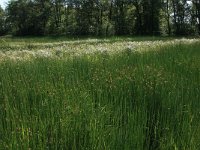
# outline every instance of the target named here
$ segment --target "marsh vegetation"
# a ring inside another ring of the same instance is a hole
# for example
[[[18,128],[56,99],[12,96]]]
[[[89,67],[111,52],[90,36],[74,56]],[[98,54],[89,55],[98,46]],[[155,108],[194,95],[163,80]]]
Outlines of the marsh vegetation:
[[[113,150],[118,149],[157,150],[155,149],[167,150],[171,149],[178,150],[198,150],[200,146],[200,45],[199,39],[181,39],[177,40],[171,39],[160,41],[156,39],[152,40],[148,39],[143,41],[135,39],[99,39],[73,40],[66,42],[65,40],[41,39],[34,38],[26,39],[20,39],[2,38],[0,42],[0,149],[80,149],[99,150],[108,149]]]

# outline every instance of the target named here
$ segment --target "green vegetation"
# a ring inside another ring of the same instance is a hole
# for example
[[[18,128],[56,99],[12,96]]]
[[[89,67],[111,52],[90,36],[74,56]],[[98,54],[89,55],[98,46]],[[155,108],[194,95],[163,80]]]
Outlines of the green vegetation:
[[[200,0],[5,0],[8,2],[4,11],[0,6],[0,31],[0,35],[4,35],[9,34],[22,36],[27,35],[73,35],[84,36],[89,35],[96,36],[129,35],[151,35],[149,36],[158,35],[174,35],[178,36],[187,35],[200,35]]]
[[[69,43],[55,42],[51,44],[45,43],[39,43],[43,49],[49,50],[49,47],[54,50],[55,57],[26,57],[24,53],[20,60],[4,56],[7,55],[18,56],[29,47],[29,52],[36,52],[39,47],[33,47],[38,45],[37,41],[28,43],[20,40],[12,42],[6,43],[7,39],[2,39],[0,58],[0,149],[75,149],[101,150],[106,149],[114,150],[133,149],[140,150],[144,149],[159,150],[198,150],[200,146],[200,54],[200,42],[198,41],[188,43],[184,41],[173,45],[171,40],[168,45],[161,46],[162,42],[150,42],[146,41],[147,44],[126,40],[112,43],[105,40],[98,40],[93,43],[89,41],[85,40],[78,44],[74,41],[69,41]],[[96,45],[104,47],[107,50],[86,54],[84,50],[92,50]],[[62,57],[58,57],[58,52],[63,53],[55,49],[67,49],[70,53],[65,53]],[[71,55],[72,51],[80,48],[84,53]],[[114,54],[115,50],[122,49]],[[158,46],[150,48],[153,44]],[[15,49],[9,48],[15,45]],[[129,44],[132,47],[125,47]],[[16,55],[12,54],[16,51]]]

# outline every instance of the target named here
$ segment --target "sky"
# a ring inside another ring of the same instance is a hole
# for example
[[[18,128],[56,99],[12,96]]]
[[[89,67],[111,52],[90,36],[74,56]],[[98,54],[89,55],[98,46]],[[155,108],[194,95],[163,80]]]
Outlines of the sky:
[[[6,5],[6,2],[7,4],[8,0],[0,0],[0,4],[3,9],[5,9]]]

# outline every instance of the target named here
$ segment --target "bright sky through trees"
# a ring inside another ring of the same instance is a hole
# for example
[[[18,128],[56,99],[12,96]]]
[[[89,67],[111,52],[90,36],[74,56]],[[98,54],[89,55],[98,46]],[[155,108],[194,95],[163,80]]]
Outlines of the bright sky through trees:
[[[3,9],[5,9],[6,5],[6,2],[7,4],[8,0],[0,0],[0,4]]]

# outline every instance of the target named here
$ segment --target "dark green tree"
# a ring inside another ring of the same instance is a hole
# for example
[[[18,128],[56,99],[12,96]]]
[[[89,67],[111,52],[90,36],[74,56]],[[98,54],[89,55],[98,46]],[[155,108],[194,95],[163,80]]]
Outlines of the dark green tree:
[[[194,8],[193,19],[194,24],[197,26],[198,34],[200,34],[200,0],[192,0],[193,8]]]
[[[49,33],[48,29],[48,25],[49,19],[51,15],[51,4],[49,0],[35,0],[33,4],[33,8],[32,8],[34,12],[30,14],[32,17],[35,23],[36,22],[38,23],[34,25],[34,30],[35,30],[34,32],[41,35],[44,35]]]
[[[94,17],[94,1],[92,0],[75,0],[76,17],[77,28],[76,33],[81,35],[85,35],[94,34],[95,31],[94,20],[95,22]]]
[[[125,0],[115,0],[115,12],[114,10],[115,16],[115,31],[117,35],[123,35],[127,34],[127,28],[125,18],[126,3],[127,1],[125,3]]]
[[[186,35],[191,34],[190,25],[191,25],[190,22],[191,13],[190,12],[191,6],[189,5],[187,0],[182,0],[176,1],[178,0],[172,0],[173,16],[174,33],[176,35]]]
[[[141,35],[159,35],[160,33],[160,11],[162,7],[162,1],[160,0],[133,0],[133,5],[134,5],[136,9],[135,10],[135,19],[136,17],[135,26],[135,33]]]
[[[1,5],[0,8],[0,36],[6,34],[7,30],[6,25],[6,21],[5,23],[6,18],[4,10],[1,8]]]

